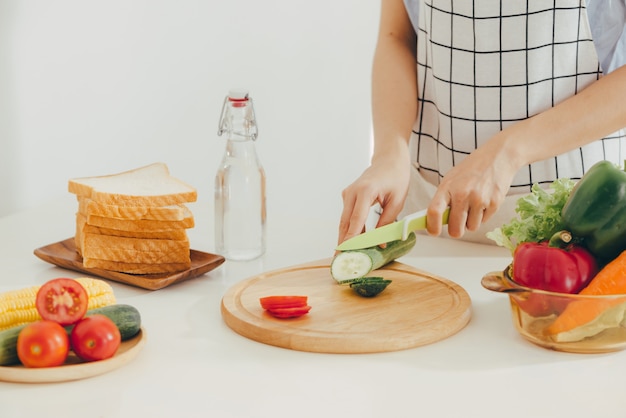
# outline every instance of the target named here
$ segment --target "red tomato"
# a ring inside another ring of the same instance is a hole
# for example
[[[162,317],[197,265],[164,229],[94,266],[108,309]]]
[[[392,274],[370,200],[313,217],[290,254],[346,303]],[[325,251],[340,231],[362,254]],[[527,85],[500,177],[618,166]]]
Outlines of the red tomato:
[[[17,343],[17,349],[18,357],[24,366],[33,368],[38,367],[51,367],[63,365],[68,355],[69,349],[69,340],[66,330],[59,324],[53,321],[41,320],[29,324],[19,332]]]
[[[73,327],[70,338],[71,342],[71,347],[77,356],[86,361],[102,360],[112,357],[117,351],[121,343],[121,334],[115,323],[106,316],[98,314],[94,314],[86,317],[81,320]]]
[[[275,317],[280,318],[291,318],[298,317],[302,316],[306,314],[311,310],[311,306],[304,306],[285,308],[273,308],[267,310],[269,314]]]
[[[285,308],[302,307],[307,305],[307,296],[268,296],[260,298],[261,306],[265,309]]]
[[[75,280],[67,278],[57,278],[49,281],[42,285],[37,293],[36,300],[36,306],[37,310],[43,319],[57,322],[63,326],[73,324],[77,322],[84,317],[88,307],[88,294],[82,285]]]

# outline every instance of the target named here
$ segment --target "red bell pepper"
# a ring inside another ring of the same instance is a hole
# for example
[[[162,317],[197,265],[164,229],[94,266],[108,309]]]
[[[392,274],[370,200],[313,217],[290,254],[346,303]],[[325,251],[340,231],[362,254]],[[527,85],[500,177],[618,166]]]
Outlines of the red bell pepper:
[[[521,243],[516,247],[513,258],[513,279],[520,284],[530,288],[570,294],[577,293],[587,285],[598,271],[598,265],[593,255],[583,247],[571,243],[571,235],[565,231],[559,231],[549,241]]]

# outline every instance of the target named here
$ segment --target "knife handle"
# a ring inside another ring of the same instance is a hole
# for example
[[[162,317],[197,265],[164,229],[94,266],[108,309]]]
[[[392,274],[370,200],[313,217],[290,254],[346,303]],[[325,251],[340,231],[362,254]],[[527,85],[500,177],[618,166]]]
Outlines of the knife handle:
[[[427,210],[426,209],[407,215],[403,220],[402,241],[406,240],[411,232],[417,230],[421,230],[426,229],[426,216]],[[443,212],[442,223],[444,225],[448,224],[449,211],[449,207]]]

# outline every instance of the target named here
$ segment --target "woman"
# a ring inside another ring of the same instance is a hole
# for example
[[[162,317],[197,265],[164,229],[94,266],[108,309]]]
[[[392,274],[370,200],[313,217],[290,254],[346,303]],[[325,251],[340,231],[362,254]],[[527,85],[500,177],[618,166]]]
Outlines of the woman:
[[[619,37],[626,38],[626,0],[587,0],[588,8],[583,0],[477,0],[471,1],[429,0],[383,0],[372,77],[374,148],[371,164],[358,179],[343,191],[343,208],[339,230],[339,243],[362,232],[371,207],[378,203],[382,209],[377,226],[385,225],[408,213],[427,207],[427,230],[430,235],[441,235],[443,211],[450,206],[448,236],[488,242],[484,233],[515,217],[514,206],[520,193],[529,193],[532,183],[548,184],[560,176],[578,179],[597,161],[605,159],[621,164],[626,156],[626,141],[622,130],[626,125],[626,44]]]

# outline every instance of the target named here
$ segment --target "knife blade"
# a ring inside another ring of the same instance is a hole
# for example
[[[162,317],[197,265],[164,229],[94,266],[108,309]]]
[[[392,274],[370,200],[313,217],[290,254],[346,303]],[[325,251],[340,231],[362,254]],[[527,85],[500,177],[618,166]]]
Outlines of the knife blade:
[[[400,220],[371,230],[358,235],[343,242],[335,248],[339,251],[355,250],[367,248],[397,240],[406,240],[410,232],[426,229],[426,210],[422,210],[406,216]],[[442,223],[445,225],[448,221],[449,207],[444,211]]]

